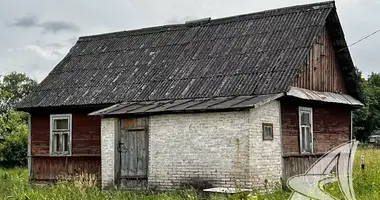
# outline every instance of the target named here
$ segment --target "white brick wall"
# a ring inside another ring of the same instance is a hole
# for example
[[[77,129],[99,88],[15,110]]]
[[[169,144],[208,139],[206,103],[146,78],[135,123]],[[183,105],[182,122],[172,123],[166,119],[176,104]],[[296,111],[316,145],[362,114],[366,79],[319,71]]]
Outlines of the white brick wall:
[[[154,115],[150,118],[149,139],[149,147],[150,155],[148,185],[160,188],[168,188],[175,187],[193,180],[202,181],[206,181],[215,186],[228,187],[234,187],[234,177],[244,181],[249,182],[248,134],[249,128],[248,124],[249,116],[249,111],[244,111],[240,112],[229,112],[186,114]]]
[[[249,122],[250,126],[250,155],[249,162],[251,174],[251,181],[254,187],[259,188],[263,187],[266,179],[270,183],[276,182],[280,181],[282,174],[282,165],[281,142],[280,114],[280,102],[276,100],[255,109],[250,109],[250,118]],[[274,136],[272,141],[263,141],[262,134],[262,123],[273,123],[273,132]]]
[[[245,111],[180,114],[152,115],[149,119],[149,164],[148,185],[160,189],[169,189],[197,181],[205,181],[216,187],[234,187],[236,182],[241,187],[262,187],[265,179],[271,181],[279,181],[282,173],[281,168],[280,112],[280,102],[273,101],[258,108]],[[115,119],[102,119],[102,182],[103,186],[113,182],[115,165]],[[274,129],[274,141],[262,141],[262,123],[273,123]]]
[[[109,185],[113,185],[114,181],[115,167],[115,153],[116,149],[114,143],[115,145],[115,141],[116,125],[115,127],[116,119],[114,118],[103,118],[101,121],[101,171],[102,187],[105,187]]]

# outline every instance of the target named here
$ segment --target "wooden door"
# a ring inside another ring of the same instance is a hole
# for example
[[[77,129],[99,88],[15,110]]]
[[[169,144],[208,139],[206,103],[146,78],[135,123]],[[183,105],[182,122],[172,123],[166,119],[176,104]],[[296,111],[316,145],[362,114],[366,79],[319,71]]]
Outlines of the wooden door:
[[[121,130],[119,147],[120,157],[120,174],[122,179],[135,179],[137,178],[142,179],[147,178],[148,164],[148,118],[131,118],[129,119],[121,119]]]

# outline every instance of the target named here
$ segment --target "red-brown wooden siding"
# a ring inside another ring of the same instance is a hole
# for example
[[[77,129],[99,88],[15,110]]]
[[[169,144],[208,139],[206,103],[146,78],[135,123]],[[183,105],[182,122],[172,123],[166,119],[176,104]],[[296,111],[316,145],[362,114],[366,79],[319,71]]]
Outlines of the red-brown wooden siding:
[[[332,148],[349,140],[350,134],[350,125],[351,121],[350,112],[351,112],[349,108],[340,106],[325,104],[321,104],[301,103],[295,100],[283,100],[281,104],[282,132],[283,138],[283,151],[284,155],[295,154],[300,154],[299,131],[299,121],[298,106],[313,107],[313,131],[314,149],[314,153],[324,153]]]
[[[32,178],[36,180],[47,180],[56,179],[57,176],[66,174],[71,175],[78,173],[85,172],[95,174],[100,174],[100,117],[87,116],[87,113],[72,113],[72,156],[60,157],[49,157],[49,150],[50,124],[50,114],[39,114],[31,113],[31,136],[32,170]]]
[[[306,60],[305,66],[300,69],[302,69],[298,77],[294,83],[293,86],[304,88],[317,91],[332,92],[343,93],[347,93],[347,91],[341,69],[337,61],[335,51],[331,40],[328,34],[328,30],[324,28],[316,39],[315,43],[309,52],[309,54]]]

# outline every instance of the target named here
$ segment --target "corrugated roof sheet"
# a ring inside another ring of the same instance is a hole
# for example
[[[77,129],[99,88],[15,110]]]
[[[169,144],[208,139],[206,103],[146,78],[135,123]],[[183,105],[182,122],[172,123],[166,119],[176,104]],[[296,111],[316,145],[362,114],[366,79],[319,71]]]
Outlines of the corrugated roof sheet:
[[[314,4],[297,6],[214,20],[201,24],[190,24],[172,25],[92,36],[81,37],[67,55],[49,74],[38,86],[36,90],[25,98],[17,107],[22,108],[66,106],[95,105],[112,104],[126,101],[131,102],[138,102],[222,97],[237,96],[253,96],[265,94],[274,94],[287,91],[305,58],[315,36],[324,24],[331,10],[335,7],[333,1]]]
[[[226,97],[194,99],[163,101],[132,102],[126,102],[114,105],[109,107],[89,114],[90,115],[109,115],[132,114],[154,113],[173,112],[200,111],[212,111],[224,109],[231,109],[252,108],[281,97],[283,93],[277,94],[262,95],[252,96]]]
[[[291,87],[289,91],[286,94],[286,95],[303,99],[308,100],[313,100],[326,102],[333,103],[343,104],[360,107],[364,105],[362,103],[351,96],[346,94],[341,94],[326,92],[322,92],[314,91],[296,87]]]

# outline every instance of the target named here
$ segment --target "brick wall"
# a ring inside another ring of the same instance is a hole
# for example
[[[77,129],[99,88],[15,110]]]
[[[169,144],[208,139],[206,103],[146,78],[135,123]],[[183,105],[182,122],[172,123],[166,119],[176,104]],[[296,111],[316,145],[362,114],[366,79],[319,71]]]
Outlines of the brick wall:
[[[314,150],[315,153],[322,153],[326,152],[332,148],[349,140],[350,134],[350,125],[351,121],[350,116],[350,109],[345,107],[326,104],[312,104],[293,100],[286,100],[281,103],[282,130],[283,136],[283,146],[284,154],[299,154],[299,142],[298,107],[301,106],[313,108],[313,128]]]
[[[179,186],[196,181],[206,181],[214,187],[235,187],[235,179],[241,187],[259,187],[263,185],[265,179],[272,181],[279,181],[281,174],[281,147],[279,118],[280,114],[279,102],[274,101],[261,107],[249,111],[231,112],[185,114],[157,115],[150,118],[149,149],[150,153],[148,185],[162,189]],[[274,123],[274,141],[262,141],[262,123]]]
[[[280,180],[282,173],[281,131],[280,122],[280,101],[272,101],[272,102],[257,108],[250,111],[250,157],[251,181],[256,188],[263,188],[266,179],[270,183],[281,181]],[[262,140],[262,123],[273,123],[273,141]]]
[[[103,118],[101,121],[101,175],[102,187],[106,187],[114,184],[115,170],[115,164],[116,164],[115,160],[116,150],[117,150],[115,145],[116,135],[116,127],[117,119],[113,118]]]
[[[262,187],[266,179],[270,182],[279,181],[282,173],[281,164],[280,105],[279,101],[274,101],[255,109],[243,111],[199,113],[154,115],[149,117],[149,163],[148,186],[157,189],[172,189],[202,182],[214,187],[235,187],[236,182],[241,188]],[[102,119],[101,128],[102,148],[102,180],[103,186],[114,183],[115,169],[115,150],[116,119]],[[274,139],[270,141],[263,141],[262,134],[262,123],[273,123]]]
[[[249,182],[249,162],[248,153],[249,149],[248,145],[249,141],[248,133],[249,129],[248,123],[249,119],[249,111],[243,111],[241,112],[230,112],[208,113],[157,115],[150,118],[149,136],[149,171],[148,184],[152,187],[156,187],[163,189],[181,186],[181,185],[198,181],[205,181],[216,187],[234,187],[234,177],[237,176],[240,180]]]

